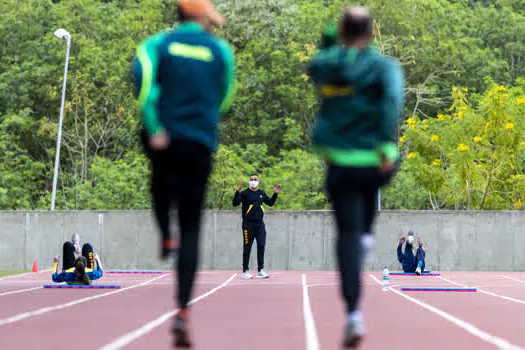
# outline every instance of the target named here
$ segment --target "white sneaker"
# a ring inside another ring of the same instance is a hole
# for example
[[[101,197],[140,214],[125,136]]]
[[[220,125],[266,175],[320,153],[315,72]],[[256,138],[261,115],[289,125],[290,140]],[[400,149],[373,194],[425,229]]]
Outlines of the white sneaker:
[[[80,235],[78,233],[74,233],[72,236],[71,241],[74,245],[80,245]]]
[[[269,275],[264,272],[264,270],[260,270],[257,275],[257,278],[261,279],[268,278],[269,278]]]
[[[246,270],[241,276],[241,278],[246,279],[252,279],[253,277],[249,271],[250,270]]]
[[[416,267],[418,268],[416,269],[415,274],[419,276],[420,274],[421,276],[421,268],[420,267]]]
[[[82,256],[80,242],[80,236],[78,233],[74,233],[72,236],[71,241],[75,249],[74,253],[75,259],[80,258],[78,257]]]
[[[365,334],[364,321],[360,312],[357,312],[353,315],[348,317],[346,326],[344,331],[343,348],[357,348]]]

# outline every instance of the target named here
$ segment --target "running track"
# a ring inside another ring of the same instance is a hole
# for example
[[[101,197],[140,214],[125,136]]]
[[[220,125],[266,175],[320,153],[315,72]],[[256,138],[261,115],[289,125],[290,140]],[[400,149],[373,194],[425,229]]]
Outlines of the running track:
[[[364,291],[363,307],[368,333],[361,349],[477,349],[525,349],[525,273],[482,272],[464,272],[444,273],[442,277],[391,276],[391,291],[383,292],[379,286],[380,272],[363,273]],[[99,283],[120,283],[123,287],[118,290],[61,290],[40,288],[45,283],[50,283],[50,271],[0,278],[0,346],[2,350],[46,349],[65,348],[73,344],[76,350],[87,349],[113,350],[120,349],[170,349],[169,325],[173,310],[173,275],[106,275]],[[192,314],[192,333],[197,349],[215,350],[338,349],[344,317],[335,272],[272,271],[271,279],[243,281],[237,271],[202,271],[199,276],[194,292],[195,302]],[[479,293],[399,292],[399,286],[451,286],[455,285],[478,287]]]

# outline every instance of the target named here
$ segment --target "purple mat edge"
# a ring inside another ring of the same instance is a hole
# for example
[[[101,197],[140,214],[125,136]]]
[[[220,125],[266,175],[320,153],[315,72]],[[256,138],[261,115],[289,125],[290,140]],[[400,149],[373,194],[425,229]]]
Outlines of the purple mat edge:
[[[120,289],[121,287],[120,285],[114,284],[109,284],[103,285],[105,284],[84,285],[74,285],[54,284],[44,284],[43,288],[48,289]]]

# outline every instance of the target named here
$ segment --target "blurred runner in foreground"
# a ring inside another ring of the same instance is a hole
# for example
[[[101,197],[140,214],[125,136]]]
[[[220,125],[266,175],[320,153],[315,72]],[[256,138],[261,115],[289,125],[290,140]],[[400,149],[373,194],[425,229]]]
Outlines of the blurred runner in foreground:
[[[210,33],[213,26],[224,24],[224,19],[214,8],[209,0],[179,0],[177,5],[180,24],[173,30],[158,33],[148,38],[139,45],[133,71],[138,84],[137,93],[144,127],[142,138],[152,169],[151,189],[156,217],[162,236],[161,258],[166,258],[176,247],[175,240],[170,236],[169,211],[172,204],[177,204],[181,237],[178,249],[178,312],[173,325],[176,346],[191,347],[188,331],[188,309],[198,262],[198,250],[202,207],[212,162],[212,153],[216,149],[219,115],[228,111],[234,95],[234,55],[232,47],[225,41],[217,38]]]
[[[366,9],[359,7],[347,7],[338,25],[329,27],[323,36],[320,51],[315,54],[309,65],[309,75],[317,89],[321,102],[314,129],[313,146],[328,164],[326,185],[331,203],[335,212],[338,234],[336,248],[342,291],[347,308],[347,322],[344,334],[343,346],[356,349],[365,333],[363,317],[358,306],[361,286],[360,273],[363,263],[363,252],[361,237],[363,233],[371,234],[372,225],[376,212],[375,200],[378,189],[386,185],[392,177],[398,157],[398,150],[395,138],[399,119],[404,103],[404,78],[399,63],[393,59],[382,55],[372,46],[373,20]]]

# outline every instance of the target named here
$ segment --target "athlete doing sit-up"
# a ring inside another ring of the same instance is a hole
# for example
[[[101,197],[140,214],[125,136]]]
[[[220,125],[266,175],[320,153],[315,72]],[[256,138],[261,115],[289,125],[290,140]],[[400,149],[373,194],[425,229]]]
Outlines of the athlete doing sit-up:
[[[88,243],[84,244],[82,248],[82,255],[77,255],[80,253],[79,244],[79,237],[76,233],[73,237],[72,242],[65,242],[63,246],[63,265],[62,272],[58,273],[59,256],[55,257],[54,260],[52,280],[57,283],[65,282],[69,284],[91,284],[93,280],[97,280],[103,276],[103,272],[102,265],[98,256],[94,254],[92,246]]]

